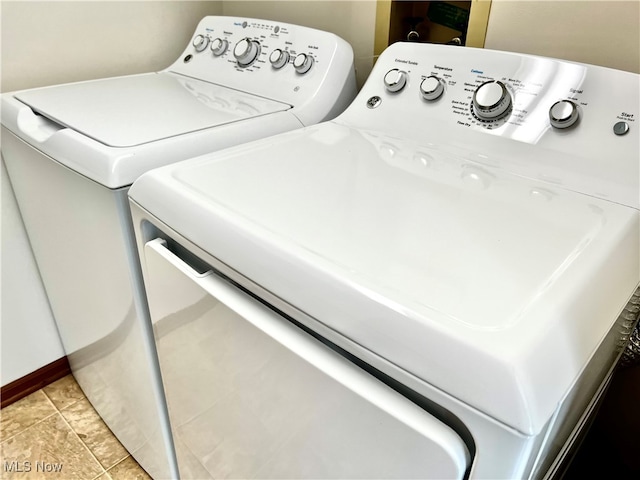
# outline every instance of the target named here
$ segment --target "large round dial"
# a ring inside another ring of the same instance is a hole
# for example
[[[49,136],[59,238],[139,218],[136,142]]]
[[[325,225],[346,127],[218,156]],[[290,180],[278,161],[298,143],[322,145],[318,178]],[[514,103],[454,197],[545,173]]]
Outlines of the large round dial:
[[[237,43],[234,48],[234,52],[233,52],[239,66],[246,67],[252,64],[257,58],[260,52],[260,43],[257,41],[248,38],[244,38]]]
[[[431,76],[424,78],[420,85],[420,93],[422,97],[426,100],[431,101],[438,99],[442,95],[444,91],[444,86],[442,81],[436,76]]]
[[[512,104],[512,100],[511,95],[504,84],[499,81],[492,80],[484,83],[477,88],[473,95],[473,112],[482,120],[495,120],[500,118],[508,112]]]
[[[228,40],[220,38],[215,38],[215,39],[211,41],[211,45],[210,47],[212,51],[215,56],[219,56],[223,54],[227,51],[228,47]]]
[[[401,70],[397,69],[392,69],[387,72],[384,77],[384,84],[387,90],[393,93],[401,91],[405,86],[407,82],[407,73]]]
[[[550,124],[554,127],[560,129],[567,128],[575,124],[579,117],[577,105],[571,101],[567,100],[562,100],[557,102],[550,108],[549,113]]]
[[[203,35],[200,34],[195,37],[193,41],[193,45],[195,48],[197,52],[201,52],[206,49],[209,42],[209,38]]]
[[[307,73],[313,65],[313,61],[314,61],[312,56],[304,53],[299,53],[294,59],[293,65],[296,71],[301,74]]]
[[[274,49],[268,58],[274,69],[280,69],[288,63],[290,56],[288,52],[284,50],[278,49]]]

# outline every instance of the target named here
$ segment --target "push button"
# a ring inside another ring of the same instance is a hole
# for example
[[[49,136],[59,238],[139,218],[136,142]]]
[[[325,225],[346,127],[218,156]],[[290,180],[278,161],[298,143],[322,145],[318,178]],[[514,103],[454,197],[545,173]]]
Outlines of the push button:
[[[613,131],[615,135],[621,136],[627,134],[630,128],[628,123],[624,121],[618,121],[613,127]]]

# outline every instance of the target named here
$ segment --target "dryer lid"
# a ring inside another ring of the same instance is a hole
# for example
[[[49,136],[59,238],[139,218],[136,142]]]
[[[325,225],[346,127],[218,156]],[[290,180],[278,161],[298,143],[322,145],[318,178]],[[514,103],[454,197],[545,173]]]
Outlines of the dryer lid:
[[[249,118],[291,109],[289,105],[240,91],[169,72],[163,72],[104,79],[17,92],[15,97],[36,112],[64,126],[111,147],[130,147],[231,123]]]
[[[639,211],[483,166],[428,144],[419,144],[327,123],[245,146],[144,174],[130,190],[131,198],[183,236],[264,289],[376,355],[525,434],[539,434],[581,376],[639,282]]]

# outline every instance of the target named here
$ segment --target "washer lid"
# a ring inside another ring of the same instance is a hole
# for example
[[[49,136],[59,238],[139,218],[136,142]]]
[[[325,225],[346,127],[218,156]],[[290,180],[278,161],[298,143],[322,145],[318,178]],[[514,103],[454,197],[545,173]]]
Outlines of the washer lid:
[[[15,97],[38,113],[58,123],[81,133],[99,142],[112,147],[130,147],[275,112],[287,110],[292,106],[188,77],[167,72],[104,79],[18,92]]]
[[[427,145],[419,145],[328,123],[144,174],[134,185],[129,195],[139,204],[195,244],[267,290],[356,343],[458,399],[527,434],[539,434],[589,362],[639,282],[639,211],[482,166]]]

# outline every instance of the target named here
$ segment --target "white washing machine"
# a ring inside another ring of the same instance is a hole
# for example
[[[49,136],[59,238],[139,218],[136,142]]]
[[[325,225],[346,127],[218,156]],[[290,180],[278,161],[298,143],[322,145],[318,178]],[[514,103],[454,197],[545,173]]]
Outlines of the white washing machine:
[[[192,40],[180,58],[164,71],[8,93],[2,96],[2,152],[71,367],[86,396],[125,447],[154,478],[176,478],[177,474],[153,341],[142,284],[127,199],[128,186],[144,171],[180,160],[329,119],[343,111],[356,94],[352,48],[333,34],[298,26],[269,21],[224,17],[206,17],[199,23]]]
[[[545,478],[560,474],[607,385],[640,306],[639,124],[639,75],[609,69],[526,55],[438,45],[396,43],[381,54],[368,81],[348,110],[333,121],[153,171],[141,176],[129,191],[135,228],[180,468],[185,478]]]

